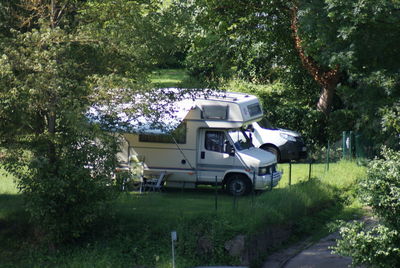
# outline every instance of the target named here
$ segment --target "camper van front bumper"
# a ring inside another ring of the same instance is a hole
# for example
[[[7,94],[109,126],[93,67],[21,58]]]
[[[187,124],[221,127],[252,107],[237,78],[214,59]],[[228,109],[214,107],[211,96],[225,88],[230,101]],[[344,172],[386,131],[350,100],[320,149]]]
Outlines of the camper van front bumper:
[[[258,190],[264,190],[272,188],[276,186],[279,182],[282,176],[282,173],[280,172],[274,172],[271,174],[269,174],[261,176],[257,176],[257,180],[255,184],[256,186],[255,188]]]

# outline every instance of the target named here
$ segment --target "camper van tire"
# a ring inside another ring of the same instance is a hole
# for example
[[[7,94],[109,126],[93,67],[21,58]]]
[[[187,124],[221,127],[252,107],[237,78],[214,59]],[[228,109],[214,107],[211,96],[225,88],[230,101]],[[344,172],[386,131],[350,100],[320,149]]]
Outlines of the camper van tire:
[[[266,145],[262,145],[260,148],[269,152],[275,155],[278,163],[280,162],[280,154],[279,149],[272,145],[264,144]]]
[[[228,192],[232,195],[237,196],[242,196],[247,194],[250,192],[252,184],[250,180],[247,176],[242,174],[235,173],[230,175],[227,181],[226,188]]]

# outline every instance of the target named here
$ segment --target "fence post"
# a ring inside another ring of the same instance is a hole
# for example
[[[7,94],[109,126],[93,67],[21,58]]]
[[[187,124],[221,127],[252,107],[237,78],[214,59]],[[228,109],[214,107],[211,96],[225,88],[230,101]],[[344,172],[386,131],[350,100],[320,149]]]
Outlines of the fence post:
[[[252,207],[254,207],[254,198],[255,194],[256,180],[255,171],[253,171],[253,180],[252,195]]]
[[[181,191],[182,194],[185,188],[185,182],[186,184],[185,180],[182,184]]]
[[[233,209],[235,213],[237,209],[237,197],[235,194],[233,197]]]
[[[312,179],[311,178],[312,164],[313,160],[314,159],[310,158],[309,163],[309,173],[308,180]]]
[[[349,134],[349,152],[350,160],[352,160],[354,156],[353,147],[354,134],[353,131],[350,131]]]
[[[327,151],[326,156],[326,171],[329,171],[330,153],[330,142],[328,141]]]
[[[217,176],[215,176],[215,208],[216,212],[218,208],[218,196],[217,181]]]
[[[342,158],[345,159],[346,159],[347,146],[346,143],[346,131],[343,131],[342,136]]]
[[[271,174],[270,179],[271,177],[270,182],[270,191],[272,191],[273,187],[273,172],[271,172]]]
[[[292,164],[291,159],[289,162],[289,186],[291,186],[291,178]]]

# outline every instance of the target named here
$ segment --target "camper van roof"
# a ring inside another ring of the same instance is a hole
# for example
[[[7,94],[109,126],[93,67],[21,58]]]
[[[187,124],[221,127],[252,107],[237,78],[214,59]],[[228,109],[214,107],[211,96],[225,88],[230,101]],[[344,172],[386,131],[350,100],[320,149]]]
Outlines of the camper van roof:
[[[112,131],[152,133],[156,134],[165,133],[176,129],[185,118],[189,111],[195,107],[196,100],[222,101],[240,103],[258,99],[255,96],[242,93],[232,92],[220,92],[209,90],[191,92],[190,90],[183,91],[176,88],[169,88],[165,89],[158,89],[163,92],[154,92],[154,94],[171,95],[177,98],[173,101],[164,99],[149,103],[148,109],[154,112],[144,115],[143,110],[136,108],[143,106],[138,104],[149,102],[144,95],[135,95],[135,103],[131,102],[122,104],[110,105],[92,106],[87,113],[88,118],[93,122],[97,122],[110,127]]]
[[[124,132],[143,132],[156,134],[169,132],[177,127],[183,120],[193,106],[194,102],[193,100],[182,100],[182,101],[166,104],[165,104],[167,112],[163,113],[158,113],[158,112],[146,115],[142,115],[141,111],[138,111],[131,113],[127,111],[132,110],[136,104],[130,103],[116,105],[111,108],[110,106],[94,106],[90,108],[87,115],[91,121],[110,126],[112,130]]]

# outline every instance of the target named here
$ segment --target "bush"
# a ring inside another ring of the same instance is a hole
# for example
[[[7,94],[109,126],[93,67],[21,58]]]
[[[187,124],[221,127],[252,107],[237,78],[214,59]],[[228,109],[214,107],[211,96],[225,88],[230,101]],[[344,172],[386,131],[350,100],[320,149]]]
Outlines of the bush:
[[[344,225],[340,230],[343,239],[338,241],[335,251],[340,254],[353,257],[353,265],[365,264],[377,267],[400,267],[400,238],[398,230],[400,230],[400,152],[391,150],[385,148],[382,152],[383,159],[376,159],[370,163],[366,178],[361,180],[359,184],[361,198],[366,205],[372,207],[375,214],[379,217],[380,223],[375,227],[368,229],[361,223],[349,223]]]
[[[4,160],[6,169],[16,176],[19,187],[23,194],[27,211],[30,215],[35,231],[35,239],[40,242],[45,242],[51,245],[76,240],[92,229],[97,220],[107,212],[108,201],[112,200],[117,195],[111,180],[116,161],[115,151],[117,147],[113,137],[99,132],[93,128],[77,133],[69,133],[57,141],[57,156],[53,162],[48,157],[30,152],[24,155],[14,151],[8,151]]]

